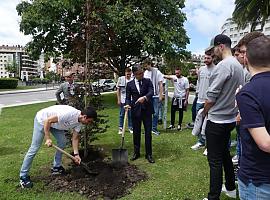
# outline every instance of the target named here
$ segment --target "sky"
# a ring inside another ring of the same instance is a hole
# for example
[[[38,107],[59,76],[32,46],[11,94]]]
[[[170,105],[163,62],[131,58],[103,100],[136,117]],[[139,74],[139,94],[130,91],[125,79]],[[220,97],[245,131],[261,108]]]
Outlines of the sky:
[[[234,0],[186,0],[185,5],[187,6],[182,10],[186,14],[187,20],[184,25],[187,32],[187,34],[190,39],[190,44],[186,46],[188,50],[195,54],[203,54],[205,48],[207,48],[210,42],[211,38],[220,32],[221,27],[224,23],[226,19],[230,17],[234,9]],[[0,45],[24,45],[31,40],[31,36],[24,36],[23,33],[19,31],[19,23],[20,19],[18,15],[17,16],[16,5],[22,0],[0,0]]]

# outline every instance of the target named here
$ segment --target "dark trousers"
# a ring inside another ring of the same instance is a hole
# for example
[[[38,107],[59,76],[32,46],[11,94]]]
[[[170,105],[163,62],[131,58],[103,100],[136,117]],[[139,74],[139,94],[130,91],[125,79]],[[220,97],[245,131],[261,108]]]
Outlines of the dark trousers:
[[[178,104],[174,105],[173,104],[175,98],[172,99],[171,110],[171,125],[173,125],[174,127],[175,121],[175,117],[176,111],[179,111],[179,123],[177,124],[181,125],[183,120],[183,113],[185,109],[184,105],[185,99],[182,100],[182,108],[179,108],[179,103],[177,99],[177,103]]]
[[[193,101],[192,107],[191,112],[192,110],[192,122],[194,122],[196,118],[197,112],[196,108],[198,97],[197,95],[196,95]]]
[[[208,120],[206,127],[206,142],[208,154],[207,154],[210,171],[210,191],[208,194],[208,200],[218,200],[221,192],[223,179],[223,167],[225,174],[225,183],[226,189],[230,191],[235,189],[235,181],[234,170],[228,145],[230,139],[231,133],[235,126],[235,123],[220,124],[214,123]]]
[[[133,133],[133,139],[134,149],[134,153],[139,154],[140,154],[141,133],[141,126],[142,122],[143,122],[145,133],[145,151],[146,155],[152,155],[152,137],[151,133],[152,129],[152,116],[151,112],[150,114],[142,110],[140,118],[133,116],[132,115]]]

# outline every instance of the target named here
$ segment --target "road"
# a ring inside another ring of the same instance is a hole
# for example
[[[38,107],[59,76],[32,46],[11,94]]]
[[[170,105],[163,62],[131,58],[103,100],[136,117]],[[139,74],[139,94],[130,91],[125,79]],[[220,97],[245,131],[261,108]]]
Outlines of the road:
[[[38,103],[51,101],[55,101],[56,100],[55,95],[55,90],[47,90],[45,91],[39,91],[23,93],[5,94],[1,94],[0,97],[0,107],[10,107],[24,105]],[[189,98],[189,104],[192,104],[194,97],[194,95],[190,95]],[[169,97],[172,97],[174,93],[170,92],[169,92]],[[108,93],[113,93],[111,92],[105,92]]]
[[[38,103],[52,101],[56,100],[55,95],[55,90],[48,90],[46,91],[30,92],[24,93],[20,93],[8,94],[0,95],[0,103],[2,107],[9,107],[22,105]]]

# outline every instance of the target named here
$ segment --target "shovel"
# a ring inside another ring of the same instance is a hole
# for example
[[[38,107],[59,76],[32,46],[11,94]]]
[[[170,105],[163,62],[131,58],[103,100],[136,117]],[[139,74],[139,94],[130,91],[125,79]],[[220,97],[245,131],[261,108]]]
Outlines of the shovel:
[[[58,147],[53,144],[52,143],[52,147],[66,155],[68,157],[72,159],[73,160],[77,159],[76,158],[62,149]],[[87,165],[86,163],[82,162],[80,162],[80,164],[89,174],[93,175],[97,175],[99,173],[97,172],[91,171],[91,170]]]
[[[120,165],[124,165],[128,163],[128,153],[127,149],[123,149],[124,143],[124,136],[127,122],[128,108],[129,110],[128,106],[123,107],[125,108],[124,122],[122,132],[121,142],[121,146],[120,149],[112,149],[112,164]]]

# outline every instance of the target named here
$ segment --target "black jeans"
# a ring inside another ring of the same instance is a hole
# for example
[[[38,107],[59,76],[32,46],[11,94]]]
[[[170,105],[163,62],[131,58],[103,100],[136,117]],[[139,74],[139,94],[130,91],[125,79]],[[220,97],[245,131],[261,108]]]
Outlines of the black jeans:
[[[230,191],[236,189],[235,185],[235,181],[234,170],[229,149],[228,146],[231,134],[231,131],[235,128],[235,123],[218,124],[208,120],[206,127],[206,142],[208,154],[207,154],[210,170],[210,191],[208,194],[208,200],[218,200],[221,192],[223,179],[223,167],[225,174],[225,183],[226,189]]]
[[[186,107],[184,105],[185,99],[182,99],[182,108],[179,108],[179,103],[177,99],[177,104],[175,105],[173,105],[173,103],[175,99],[175,98],[172,99],[171,110],[171,125],[173,125],[174,127],[175,121],[175,117],[176,111],[179,111],[179,123],[177,124],[181,125],[183,120],[183,113],[185,109],[186,111]]]

